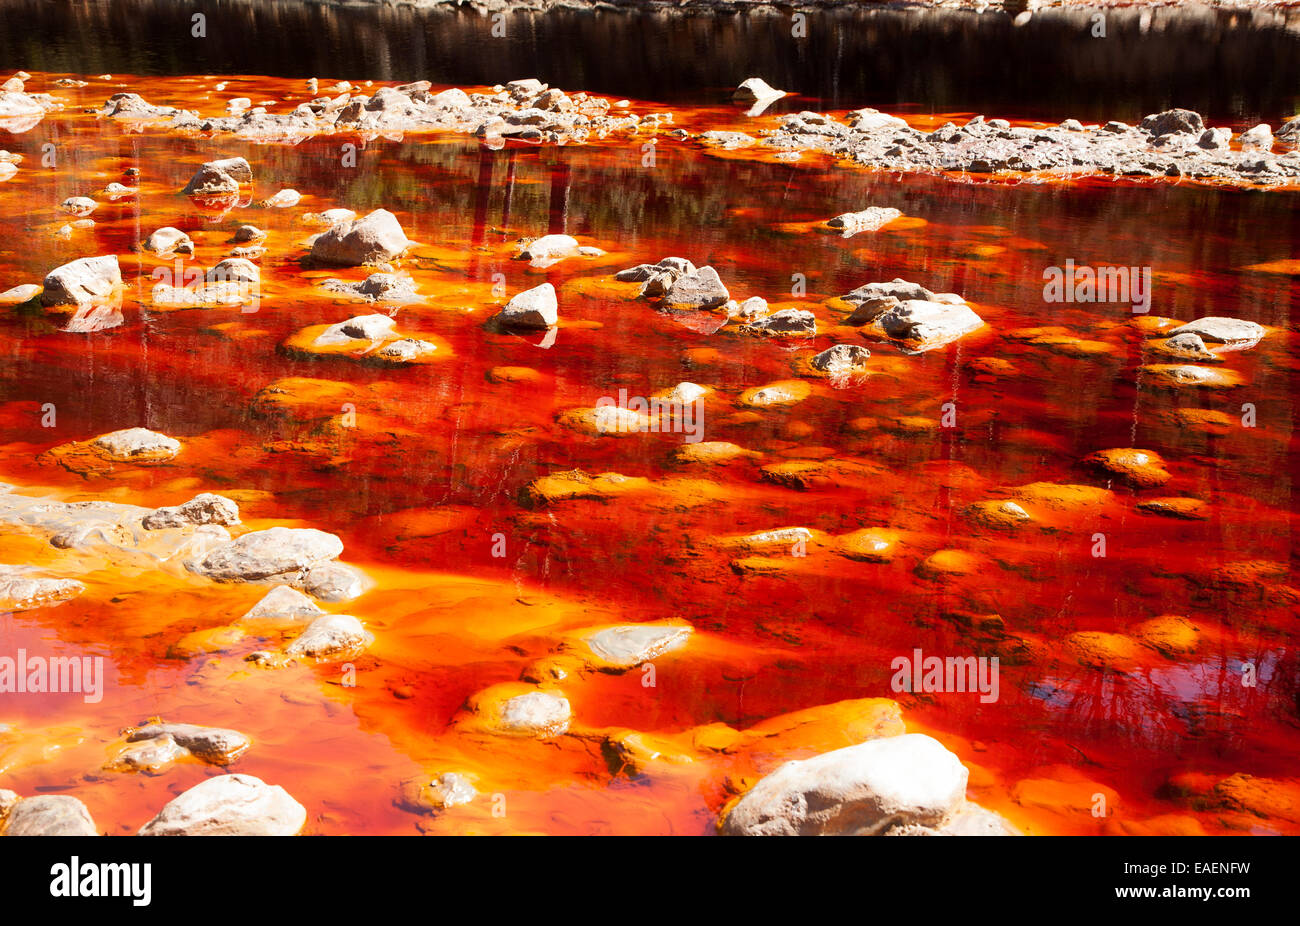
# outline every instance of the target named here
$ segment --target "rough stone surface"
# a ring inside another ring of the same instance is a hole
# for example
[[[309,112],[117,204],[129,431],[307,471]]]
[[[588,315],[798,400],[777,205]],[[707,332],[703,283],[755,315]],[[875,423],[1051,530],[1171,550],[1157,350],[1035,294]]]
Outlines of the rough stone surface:
[[[403,254],[411,245],[395,216],[386,210],[378,209],[359,219],[335,225],[317,237],[313,244],[311,254],[312,258],[323,263],[353,266],[395,259]]]
[[[116,254],[78,259],[52,270],[44,279],[43,304],[47,306],[83,306],[108,302],[122,286],[122,279]]]
[[[495,317],[496,322],[504,327],[541,329],[555,326],[558,320],[558,305],[555,289],[549,282],[520,293],[511,298]]]
[[[201,560],[191,565],[191,571],[220,581],[248,581],[295,573],[342,554],[343,544],[337,536],[315,529],[274,527],[266,530],[251,532],[212,550]]]
[[[251,775],[229,774],[208,779],[184,792],[164,806],[157,816],[144,825],[138,833],[143,836],[295,836],[306,822],[307,810],[279,786],[272,786]]]
[[[919,733],[871,740],[804,760],[789,762],[761,780],[733,806],[720,827],[726,835],[792,835],[875,834],[901,824],[931,825],[942,822],[958,809],[964,800],[968,774],[958,759],[935,740]]]
[[[87,808],[80,800],[69,795],[42,795],[20,799],[9,811],[0,827],[0,836],[94,836],[99,835]]]

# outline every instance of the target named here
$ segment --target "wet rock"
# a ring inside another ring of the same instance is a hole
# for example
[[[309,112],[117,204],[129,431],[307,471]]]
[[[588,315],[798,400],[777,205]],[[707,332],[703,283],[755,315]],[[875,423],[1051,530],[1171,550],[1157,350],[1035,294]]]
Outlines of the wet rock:
[[[261,241],[267,237],[267,232],[252,225],[245,224],[238,227],[230,240],[234,243],[243,243]]]
[[[385,344],[373,352],[370,356],[377,360],[395,364],[404,364],[421,362],[431,359],[437,349],[436,345],[430,342],[411,338],[399,338]]]
[[[395,337],[395,320],[389,315],[377,313],[354,317],[326,328],[314,340],[314,344],[319,347],[350,345],[357,341],[371,342],[382,341]]]
[[[818,371],[833,375],[850,373],[863,367],[870,354],[868,349],[859,345],[837,344],[817,354],[809,361],[811,366]]]
[[[281,787],[268,785],[256,777],[240,774],[229,774],[208,779],[189,789],[163,807],[159,813],[139,830],[140,836],[295,836],[306,822],[306,810]]]
[[[343,551],[343,544],[337,536],[315,529],[273,527],[266,530],[251,532],[212,550],[200,561],[188,565],[191,571],[218,581],[251,581],[302,572],[319,563],[336,558]]]
[[[108,459],[120,462],[156,462],[170,460],[180,453],[182,446],[180,442],[164,434],[147,429],[137,427],[112,432],[98,437],[91,441],[90,446]]]
[[[1243,151],[1258,151],[1267,152],[1271,151],[1274,143],[1274,137],[1269,124],[1259,124],[1241,134],[1239,141]]]
[[[146,742],[161,738],[169,739],[182,749],[209,764],[226,766],[238,759],[251,745],[249,738],[240,732],[229,729],[178,723],[153,722],[124,732],[128,743]]]
[[[708,146],[731,150],[750,147],[757,144],[757,139],[745,133],[729,131],[706,131],[699,136],[699,141]]]
[[[1198,649],[1202,638],[1202,632],[1192,621],[1182,615],[1163,615],[1138,624],[1132,628],[1133,636],[1136,640],[1170,658],[1193,653]]]
[[[0,293],[0,305],[19,305],[29,302],[41,294],[42,286],[34,284],[22,284]]]
[[[1197,335],[1204,341],[1210,341],[1236,347],[1242,347],[1254,345],[1268,333],[1263,326],[1249,321],[1227,317],[1207,316],[1185,324],[1171,330],[1167,334],[1170,339],[1185,334]]]
[[[235,502],[226,497],[210,493],[202,493],[180,506],[160,507],[143,519],[142,526],[147,530],[154,530],[178,527],[188,524],[198,525],[203,524],[235,525],[240,523],[238,508]]]
[[[1141,649],[1134,639],[1123,634],[1095,631],[1081,631],[1069,635],[1060,643],[1065,654],[1082,665],[1096,668],[1122,672],[1140,661],[1142,657]]]
[[[399,795],[395,803],[400,807],[413,813],[435,812],[472,803],[478,793],[470,777],[462,773],[446,772],[430,780],[419,777],[403,781],[399,787]]]
[[[281,585],[271,590],[252,608],[239,618],[239,622],[268,622],[294,624],[307,624],[323,613],[311,598],[290,586]]]
[[[757,456],[757,454],[731,442],[719,441],[703,441],[695,443],[687,443],[676,452],[675,457],[679,462],[687,463],[718,464],[729,462],[736,459]]]
[[[1176,133],[1194,133],[1199,135],[1205,128],[1202,118],[1198,113],[1184,109],[1173,109],[1146,116],[1139,124],[1139,128],[1155,137]]]
[[[1197,145],[1201,148],[1213,151],[1225,151],[1229,149],[1232,134],[1231,130],[1224,128],[1211,128],[1204,131],[1198,140]]]
[[[194,244],[188,235],[180,230],[173,227],[164,227],[153,232],[146,241],[144,245],[145,249],[160,256],[166,256],[177,253],[193,255],[194,251]]]
[[[1172,498],[1158,498],[1145,500],[1139,503],[1137,507],[1141,510],[1152,514],[1183,520],[1208,520],[1207,504],[1199,499],[1192,498],[1174,497]]]
[[[301,195],[298,191],[291,189],[284,189],[261,201],[258,205],[264,208],[288,208],[297,204],[301,199]]]
[[[918,576],[929,579],[938,579],[976,575],[984,568],[985,564],[981,558],[966,551],[955,549],[945,549],[937,551],[918,564],[915,571]]]
[[[84,591],[84,585],[76,580],[55,578],[42,575],[32,567],[13,565],[0,565],[0,612],[21,611],[43,607],[76,597]]]
[[[1019,527],[1032,520],[1031,515],[1020,505],[1013,501],[989,501],[974,503],[963,512],[976,523],[984,527],[999,529],[1009,529]]]
[[[743,392],[739,399],[740,404],[758,408],[787,406],[797,404],[811,395],[812,390],[808,383],[801,380],[788,380],[775,382],[759,387],[754,387]]]
[[[1152,384],[1178,389],[1185,388],[1227,389],[1240,385],[1242,378],[1236,371],[1224,370],[1191,364],[1148,364],[1140,367],[1140,372],[1147,375]]]
[[[467,705],[472,716],[464,723],[471,730],[503,735],[545,739],[561,735],[567,731],[571,718],[571,705],[561,692],[551,689],[538,689],[523,683],[502,683],[471,696]]]
[[[1190,331],[1185,331],[1164,341],[1162,346],[1164,352],[1181,359],[1211,361],[1218,360],[1217,356],[1207,348],[1202,338],[1197,334]]]
[[[911,350],[922,352],[944,346],[982,327],[985,322],[966,304],[955,305],[932,301],[908,300],[885,311],[878,319],[880,326],[889,337],[906,343]]]
[[[128,745],[103,766],[106,771],[123,772],[138,772],[148,774],[156,774],[165,770],[178,760],[188,756],[188,751],[182,747],[169,735],[161,735],[142,742]]]
[[[78,259],[54,269],[45,277],[42,301],[45,306],[84,306],[108,302],[123,285],[118,261],[116,254]]]
[[[733,93],[732,97],[734,101],[749,104],[776,99],[786,95],[786,91],[776,90],[760,78],[752,77],[742,82]]]
[[[725,314],[729,321],[744,324],[750,323],[768,314],[768,304],[766,300],[760,297],[750,297],[738,303],[734,300],[729,300],[719,308]]]
[[[305,572],[298,581],[299,588],[320,600],[331,602],[349,601],[361,596],[369,584],[366,576],[357,568],[338,562],[327,562],[312,567]]]
[[[1166,484],[1171,478],[1161,457],[1153,451],[1130,448],[1114,448],[1095,452],[1084,459],[1085,464],[1116,477],[1137,488],[1154,488]]]
[[[663,654],[680,648],[686,644],[693,630],[690,625],[675,623],[648,623],[608,627],[580,635],[580,639],[589,651],[593,663],[599,668],[620,672],[634,668]]]
[[[0,836],[95,836],[99,835],[87,808],[80,800],[69,795],[39,795],[18,800],[0,822]]]
[[[207,162],[198,169],[181,192],[185,195],[201,197],[209,197],[240,192],[240,184],[252,183],[252,170],[247,160],[241,157],[237,157]]]
[[[894,208],[873,206],[861,211],[841,214],[827,221],[828,227],[842,231],[846,237],[863,232],[874,231],[902,216],[901,211]]]
[[[650,279],[658,273],[665,270],[673,272],[679,275],[693,273],[697,270],[689,260],[677,257],[667,257],[655,264],[641,264],[615,273],[615,279],[621,282],[644,282]]]
[[[872,740],[800,761],[789,762],[761,780],[736,802],[719,825],[723,835],[875,835],[895,826],[910,824],[930,825],[943,822],[963,805],[968,773],[956,757],[935,740],[919,733]]]
[[[322,659],[355,654],[367,649],[374,639],[373,635],[367,631],[356,617],[344,614],[327,614],[316,618],[307,627],[300,636],[291,642],[285,651],[288,656]]]
[[[534,239],[523,246],[517,255],[517,259],[529,260],[538,266],[548,266],[561,259],[572,256],[578,253],[580,246],[579,242],[571,236],[560,234],[551,234]]]
[[[763,335],[789,337],[812,337],[816,335],[816,319],[811,311],[793,308],[777,311],[753,320],[743,327],[743,332]]]
[[[260,281],[260,269],[249,260],[241,258],[225,258],[206,272],[205,282],[211,284],[233,283],[244,285],[257,285]]]
[[[680,308],[703,309],[719,306],[725,303],[729,298],[728,290],[722,283],[715,269],[709,265],[681,274],[665,290],[662,297],[662,305]]]
[[[865,562],[882,563],[892,562],[902,537],[898,531],[882,528],[866,528],[837,538],[837,552],[847,558]]]
[[[78,197],[70,197],[64,200],[60,205],[62,211],[71,215],[79,217],[83,217],[87,216],[97,208],[97,203],[88,197],[80,196]]]
[[[542,329],[554,326],[558,323],[558,304],[555,290],[552,284],[548,282],[517,294],[512,298],[507,303],[493,319],[501,327],[510,328]]]
[[[695,757],[666,738],[631,730],[617,730],[608,735],[600,747],[612,774],[635,776],[649,774],[666,767],[687,765],[693,762]]]
[[[857,306],[870,301],[884,299],[893,299],[900,303],[909,300],[931,301],[935,300],[935,293],[920,285],[898,278],[888,282],[875,282],[866,284],[851,291],[841,298],[844,302]]]
[[[335,225],[316,238],[312,245],[311,258],[324,263],[354,266],[383,261],[391,261],[402,255],[411,245],[395,216],[386,210],[378,208],[361,219]]]

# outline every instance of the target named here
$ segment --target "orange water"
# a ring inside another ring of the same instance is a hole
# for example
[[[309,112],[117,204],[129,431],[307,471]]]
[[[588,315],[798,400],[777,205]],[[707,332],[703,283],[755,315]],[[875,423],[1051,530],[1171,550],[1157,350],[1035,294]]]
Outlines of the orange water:
[[[241,729],[255,744],[234,768],[283,786],[308,808],[312,833],[462,832],[709,833],[733,774],[751,774],[750,760],[702,756],[689,767],[633,780],[612,774],[599,746],[610,728],[676,735],[713,722],[741,729],[782,714],[852,698],[897,697],[909,727],[935,734],[972,768],[972,795],[1032,832],[1089,833],[1176,812],[1211,831],[1297,832],[1300,823],[1188,808],[1162,787],[1174,773],[1292,775],[1298,746],[1296,608],[1275,597],[1205,585],[1223,562],[1293,560],[1294,276],[1244,269],[1293,257],[1294,195],[1098,182],[1011,185],[853,171],[810,155],[796,165],[715,154],[661,136],[646,168],[640,138],[573,147],[484,149],[464,137],[320,138],[290,148],[131,130],[82,113],[119,89],[215,115],[233,95],[294,105],[309,97],[301,81],[255,78],[139,78],[55,91],[69,106],[0,145],[25,156],[19,175],[0,185],[0,290],[78,257],[116,252],[128,283],[123,326],[90,335],[61,333],[40,311],[0,314],[0,478],[61,498],[176,505],[202,490],[236,497],[248,527],[311,526],[335,532],[378,587],[340,610],[359,616],[378,637],[347,687],[336,664],[262,672],[240,661],[255,640],[209,655],[169,658],[169,649],[189,632],[228,624],[266,591],[191,583],[103,564],[74,602],[0,617],[0,653],[102,654],[110,677],[103,702],[85,705],[77,695],[0,696],[2,788],[76,793],[106,833],[130,833],[211,769],[184,763],[159,776],[94,776],[125,728],[151,716]],[[734,295],[810,305],[824,330],[835,315],[818,303],[866,282],[900,277],[966,296],[990,326],[951,346],[913,357],[843,327],[811,344],[868,343],[871,376],[838,386],[816,379],[806,402],[749,416],[735,401],[743,389],[798,377],[792,363],[808,349],[711,332],[707,316],[669,316],[606,282],[616,269],[674,254],[716,267]],[[401,331],[441,342],[449,358],[401,370],[286,355],[277,345],[297,330],[374,310],[324,292],[320,280],[366,274],[303,267],[303,212],[389,208],[418,245],[402,265],[429,300],[396,313]],[[578,675],[560,685],[574,707],[572,735],[545,742],[470,737],[449,724],[473,692],[518,677],[576,627],[685,617],[697,631],[685,649],[657,659],[654,688],[639,673]],[[1153,316],[1235,315],[1276,328],[1255,349],[1224,355],[1244,384],[1225,393],[1161,391],[1136,373],[1148,356],[1128,305],[1044,304],[1042,269],[1065,262],[1154,268]],[[246,221],[269,230],[259,309],[151,310],[154,260],[131,250],[157,226],[189,232],[205,268],[225,254],[230,231]],[[1078,462],[1097,449],[1132,446],[1158,451],[1175,476],[1159,491],[1123,488],[1102,510],[1011,535],[974,526],[962,509],[1029,482],[1105,483]],[[619,392],[645,396],[686,379],[710,387],[703,434],[763,454],[721,467],[677,463],[680,433],[593,438],[558,425],[555,414]],[[952,614],[995,614],[1048,654],[1001,670],[1001,699],[987,706],[972,694],[896,695],[889,686],[894,656],[974,653]],[[776,553],[776,575],[739,574],[717,539],[792,525],[838,534],[881,525],[908,537],[892,564],[860,563],[817,548],[802,558]],[[1076,630],[1122,631],[1160,614],[1189,615],[1205,633],[1197,653],[1172,660],[1149,651],[1126,672],[1108,672],[1060,659],[1060,640]],[[171,463],[81,475],[37,456],[63,444],[134,425],[164,431],[187,445]],[[200,162],[240,154],[254,165],[256,200],[289,186],[304,194],[298,207],[205,214],[177,193]],[[575,468],[665,481],[689,475],[708,483],[618,499],[523,507],[519,492],[538,476]],[[493,274],[505,274],[507,295],[549,279],[559,289],[561,326],[552,347],[482,327],[498,303]],[[484,796],[469,808],[423,819],[393,804],[400,779],[451,770],[474,773]],[[254,415],[249,402],[269,382],[295,376],[342,382],[302,421]],[[574,257],[542,272],[510,259],[517,238],[563,231],[614,255],[597,263]],[[761,465],[801,459],[857,462],[873,468],[800,491],[762,479]],[[810,224],[869,204],[895,206],[914,220],[844,240]],[[943,583],[917,577],[916,563],[945,547],[989,557],[979,575]],[[1100,357],[1079,358],[1005,334],[1048,324],[1107,346]],[[1176,521],[1139,512],[1141,498],[1187,494],[1208,502],[1208,521]],[[41,540],[1,530],[0,561],[58,566],[62,555]],[[1259,426],[1198,430],[1170,418],[1177,408],[1212,408],[1238,421],[1243,403],[1254,404]],[[96,197],[95,226],[60,242],[58,202],[76,194]],[[140,196],[111,203],[96,191],[139,167]],[[713,128],[724,111],[675,107],[678,125]],[[494,383],[487,372],[501,366],[533,368],[535,382]],[[1025,779],[1058,782],[1046,801],[1025,798]],[[1090,813],[1099,785],[1115,795],[1108,819]],[[320,423],[343,412],[340,399],[356,406],[355,429]],[[977,360],[1007,359],[1015,371],[992,376]],[[340,166],[343,143],[358,144],[357,167]],[[1258,686],[1240,685],[1242,662],[1258,666]],[[939,427],[945,402],[956,402],[956,427]],[[41,427],[43,403],[55,403],[58,427]],[[1107,534],[1107,557],[1092,556],[1094,532]],[[799,749],[754,761],[760,772]]]

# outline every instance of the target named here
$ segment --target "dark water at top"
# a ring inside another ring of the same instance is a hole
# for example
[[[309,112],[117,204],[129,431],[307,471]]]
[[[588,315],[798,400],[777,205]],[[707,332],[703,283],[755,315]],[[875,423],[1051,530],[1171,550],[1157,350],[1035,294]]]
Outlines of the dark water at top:
[[[1059,119],[1068,116],[1133,120],[1146,113],[1179,104],[1221,121],[1275,123],[1294,114],[1300,94],[1300,35],[1277,17],[1195,9],[1108,12],[1104,37],[1095,37],[1092,13],[1041,12],[1019,27],[1004,13],[857,10],[809,12],[802,38],[787,14],[749,15],[556,11],[506,14],[503,37],[494,36],[492,18],[474,10],[418,10],[369,5],[338,7],[313,3],[149,0],[0,0],[0,68],[147,75],[208,73],[394,80],[428,79],[442,84],[490,84],[529,75],[566,88],[678,103],[708,101],[750,75],[816,99],[826,108],[913,105],[922,111],[970,111]],[[193,37],[192,16],[205,15],[206,37]]]

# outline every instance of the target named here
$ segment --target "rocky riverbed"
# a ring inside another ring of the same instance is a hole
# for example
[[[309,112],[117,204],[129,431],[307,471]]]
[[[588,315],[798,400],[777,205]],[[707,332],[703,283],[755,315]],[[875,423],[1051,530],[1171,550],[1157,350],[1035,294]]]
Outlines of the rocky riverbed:
[[[960,835],[1295,832],[1296,777],[1265,743],[1293,743],[1293,691],[1256,653],[1286,652],[1298,595],[1286,560],[1294,505],[1281,473],[1289,471],[1296,326],[1287,309],[1296,263],[1273,229],[1294,195],[1296,122],[1231,131],[1180,108],[1135,123],[1031,125],[999,119],[763,109],[797,94],[752,78],[715,106],[667,108],[524,80],[470,89],[321,78],[157,81],[20,73],[0,93],[7,142],[0,219],[13,245],[0,251],[0,323],[13,357],[0,379],[0,608],[13,614],[0,649],[0,759],[0,834],[641,833]],[[925,656],[984,668],[959,688],[932,674]],[[41,163],[47,137],[78,153]],[[1213,207],[1223,240],[1195,228]]]

